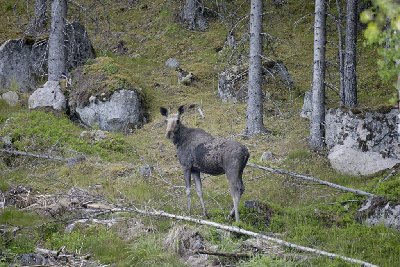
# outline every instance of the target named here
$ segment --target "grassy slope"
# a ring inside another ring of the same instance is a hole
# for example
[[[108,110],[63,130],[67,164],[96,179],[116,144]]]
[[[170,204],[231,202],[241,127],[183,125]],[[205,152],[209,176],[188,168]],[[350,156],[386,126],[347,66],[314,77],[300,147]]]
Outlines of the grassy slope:
[[[183,186],[180,168],[176,159],[173,145],[164,138],[158,109],[160,105],[175,107],[181,104],[202,103],[206,117],[203,121],[192,111],[185,115],[184,121],[188,126],[201,127],[219,136],[232,136],[248,146],[251,152],[251,161],[257,163],[263,151],[271,150],[280,160],[270,165],[316,176],[322,179],[398,198],[399,175],[383,185],[378,182],[384,174],[366,178],[356,178],[338,174],[333,171],[324,157],[310,152],[307,147],[308,123],[297,116],[302,103],[302,93],[310,88],[312,52],[312,19],[313,5],[292,1],[281,9],[270,8],[266,17],[265,30],[275,36],[277,41],[272,57],[282,59],[294,77],[296,88],[290,93],[277,88],[266,88],[273,95],[273,102],[266,103],[265,125],[273,131],[272,135],[243,140],[239,136],[245,126],[245,105],[222,103],[216,97],[217,76],[216,71],[218,58],[215,49],[223,44],[227,29],[217,21],[211,22],[209,31],[201,33],[184,30],[173,20],[178,6],[172,1],[158,0],[128,8],[122,1],[114,1],[112,5],[92,6],[83,18],[99,56],[111,56],[119,66],[117,74],[143,90],[148,100],[151,122],[127,137],[114,133],[111,140],[95,144],[78,137],[82,129],[65,119],[40,112],[30,112],[25,109],[11,109],[0,101],[0,122],[12,117],[0,131],[0,135],[11,134],[18,148],[33,151],[53,152],[67,157],[82,153],[90,156],[87,162],[70,167],[55,163],[19,158],[10,160],[10,165],[0,162],[1,179],[0,187],[4,190],[13,185],[32,185],[37,191],[49,193],[67,190],[73,186],[88,188],[95,183],[103,186],[96,191],[112,201],[146,205],[185,215],[185,198],[181,188],[173,188],[164,181]],[[354,222],[353,216],[358,203],[342,205],[342,201],[361,199],[356,196],[247,168],[245,172],[246,191],[242,200],[256,199],[272,206],[274,213],[270,228],[253,226],[254,216],[241,207],[243,221],[240,226],[256,230],[280,233],[287,240],[372,262],[384,266],[399,266],[400,234],[380,227],[369,228]],[[136,264],[140,266],[164,264],[174,267],[179,264],[175,256],[161,250],[161,238],[172,222],[148,220],[159,229],[153,234],[129,241],[120,238],[115,232],[96,227],[78,230],[71,235],[63,234],[58,224],[52,224],[44,229],[27,214],[29,220],[37,231],[28,246],[22,246],[26,239],[13,241],[11,245],[3,240],[0,247],[14,253],[30,251],[37,241],[54,248],[65,245],[71,250],[78,248],[91,253],[103,262],[117,262],[120,266]],[[390,97],[388,86],[380,82],[375,74],[374,51],[362,47],[359,59],[359,82],[361,107],[382,104]],[[205,198],[213,220],[226,223],[224,218],[231,203],[224,177],[204,177]],[[193,86],[183,88],[177,85],[175,72],[165,67],[164,62],[170,57],[178,57],[183,68],[194,72],[200,78]],[[16,37],[27,19],[26,7],[22,4],[15,9],[24,19],[15,22],[12,8],[2,9],[12,21],[1,36]],[[322,258],[312,258],[296,265],[344,266],[344,263]],[[232,237],[228,241],[210,238],[224,251],[236,250],[238,238]],[[124,56],[115,56],[110,52],[119,40],[125,40],[129,53]],[[139,169],[144,163],[155,167],[152,177],[145,179],[140,176]],[[25,220],[17,221],[7,213],[19,212],[11,210],[0,215],[0,223],[23,224]],[[255,258],[245,266],[258,266],[271,260],[264,258]],[[96,247],[98,243],[113,242],[115,250]],[[329,105],[336,105],[335,95],[330,92]],[[194,198],[195,214],[200,214],[197,198]],[[69,13],[78,16],[78,10],[72,6]],[[329,29],[330,38],[334,40],[334,26]],[[332,58],[335,54],[331,46],[327,58]],[[278,116],[269,111],[278,109],[282,112]],[[1,5],[12,5],[13,1],[2,1]],[[212,236],[211,230],[202,229],[205,234]],[[331,68],[332,82],[337,80]],[[281,262],[272,260],[278,266]],[[98,20],[94,21],[94,13]]]

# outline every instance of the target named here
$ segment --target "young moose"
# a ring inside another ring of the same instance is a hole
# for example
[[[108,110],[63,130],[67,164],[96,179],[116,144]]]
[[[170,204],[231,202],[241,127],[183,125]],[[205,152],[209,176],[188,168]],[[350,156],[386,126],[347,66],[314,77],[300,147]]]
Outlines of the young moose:
[[[238,207],[240,198],[244,191],[244,187],[242,179],[243,171],[249,157],[249,153],[246,147],[235,141],[222,138],[215,138],[203,130],[198,128],[190,128],[186,127],[181,123],[180,118],[184,111],[184,106],[180,106],[177,114],[168,115],[168,109],[161,107],[160,110],[161,114],[166,117],[167,126],[166,133],[166,137],[172,140],[177,149],[177,154],[179,161],[183,168],[186,186],[187,207],[190,214],[191,200],[190,194],[191,180],[191,176],[193,175],[198,196],[199,196],[204,216],[207,216],[202,193],[202,187],[200,173],[206,173],[212,175],[217,175],[226,174],[230,187],[230,191],[233,201],[233,208],[229,216],[235,215],[235,220],[239,221]]]

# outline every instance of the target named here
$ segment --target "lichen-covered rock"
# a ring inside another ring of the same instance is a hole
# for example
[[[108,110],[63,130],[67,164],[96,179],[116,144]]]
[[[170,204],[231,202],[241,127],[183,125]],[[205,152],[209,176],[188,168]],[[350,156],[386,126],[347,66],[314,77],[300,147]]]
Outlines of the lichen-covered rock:
[[[31,95],[28,100],[28,105],[30,109],[33,109],[43,107],[50,107],[55,110],[64,111],[66,108],[66,99],[61,89],[59,81],[48,81],[41,87],[34,91]]]
[[[35,83],[33,77],[31,67],[31,55],[32,45],[27,44],[22,40],[7,40],[0,48],[0,87],[3,88],[17,87],[12,89],[18,89],[21,91],[27,91],[32,88],[34,88]]]
[[[230,67],[219,73],[218,86],[218,94],[220,98],[224,101],[229,102],[242,102],[246,101],[247,97],[248,85],[248,68],[245,63],[241,66],[234,65]],[[276,87],[290,88],[293,87],[294,82],[285,65],[280,61],[268,61],[263,63],[263,68],[262,72],[263,78],[263,83],[273,85]]]
[[[136,88],[129,82],[123,67],[109,57],[98,57],[89,64],[74,70],[71,74],[72,81],[68,104],[71,118],[91,127],[99,127],[99,129],[106,131],[118,131],[127,133],[142,126],[146,121],[146,114],[144,106],[144,95],[140,89]]]
[[[19,97],[17,93],[13,91],[9,91],[7,92],[2,94],[0,98],[1,99],[2,99],[8,104],[11,106],[16,106],[19,102]]]
[[[386,200],[382,197],[373,197],[366,200],[358,211],[357,210],[356,218],[358,221],[366,224],[372,226],[382,224],[387,227],[395,229],[400,231],[400,203],[396,203]]]
[[[383,170],[391,168],[397,164],[400,163],[399,159],[388,158],[384,158],[377,152],[369,151],[363,152],[352,148],[345,145],[336,145],[331,151],[328,156],[331,166],[336,170],[342,173],[356,176],[363,175],[361,176],[371,175]]]
[[[141,126],[144,122],[143,109],[140,97],[135,89],[127,90],[123,89],[115,92],[111,95],[110,99],[106,99],[106,101],[101,100],[93,102],[86,106],[80,106],[76,107],[75,112],[83,123],[92,127],[97,126],[102,130],[127,132]]]
[[[36,78],[44,76],[47,72],[47,39],[38,41],[21,39],[15,40],[7,40],[0,48],[0,87],[17,89],[22,92],[31,91],[37,87]],[[94,58],[95,54],[89,38],[84,27],[76,22],[66,24],[66,36],[65,40],[67,67],[69,71],[78,66],[82,65],[90,58]]]
[[[381,155],[382,158],[389,158],[400,159],[400,146],[397,140],[396,126],[397,124],[397,115],[399,111],[396,109],[378,111],[372,112],[373,111],[357,113],[340,109],[329,109],[326,114],[326,142],[328,149],[332,150],[337,145],[344,145],[357,151],[367,152],[375,152]]]
[[[218,86],[218,94],[221,100],[228,102],[242,102],[246,101],[247,95],[248,85],[248,81],[247,79],[248,73],[247,69],[241,69],[237,66],[234,66],[226,70],[219,73]]]

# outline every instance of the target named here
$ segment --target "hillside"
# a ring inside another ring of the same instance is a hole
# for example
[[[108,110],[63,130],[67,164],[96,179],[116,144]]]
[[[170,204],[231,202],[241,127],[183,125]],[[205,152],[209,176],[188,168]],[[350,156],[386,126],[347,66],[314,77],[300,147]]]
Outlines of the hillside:
[[[308,147],[309,121],[299,117],[305,91],[310,89],[312,70],[313,28],[313,1],[291,1],[279,8],[267,0],[265,6],[264,31],[270,35],[270,41],[264,52],[267,57],[284,62],[293,78],[295,86],[289,90],[277,87],[264,87],[270,97],[265,103],[264,124],[271,134],[249,138],[243,135],[246,121],[246,103],[226,103],[219,100],[217,95],[218,73],[226,64],[226,57],[217,51],[223,46],[232,20],[237,21],[248,13],[247,1],[228,1],[227,10],[237,10],[234,18],[212,16],[209,20],[208,30],[204,32],[188,31],[177,23],[176,17],[182,1],[163,0],[143,1],[78,1],[85,9],[71,3],[68,13],[71,20],[79,20],[87,29],[98,58],[102,59],[100,69],[115,68],[115,78],[125,80],[141,90],[145,96],[150,122],[130,134],[108,133],[104,139],[96,140],[89,135],[83,136],[81,132],[89,130],[70,120],[66,115],[38,110],[28,110],[26,103],[13,108],[0,100],[0,136],[11,138],[14,147],[18,150],[64,158],[86,157],[85,161],[72,164],[58,161],[0,154],[0,191],[14,197],[16,207],[0,209],[0,266],[7,266],[17,255],[33,252],[37,246],[57,251],[64,246],[67,251],[81,255],[90,254],[93,261],[118,266],[188,266],[185,258],[163,248],[164,240],[171,229],[184,223],[167,219],[146,217],[134,213],[104,214],[101,219],[124,218],[111,226],[97,224],[76,226],[71,233],[65,231],[65,227],[75,220],[90,216],[73,204],[85,202],[105,202],[120,206],[162,210],[176,214],[187,215],[183,176],[173,144],[165,138],[164,120],[159,113],[159,106],[170,107],[174,113],[179,105],[200,104],[206,117],[202,120],[196,111],[188,111],[182,118],[186,126],[203,128],[214,135],[232,138],[247,146],[251,154],[249,162],[293,171],[349,187],[360,189],[395,200],[400,198],[400,174],[382,182],[388,171],[371,177],[353,177],[337,173],[330,167],[325,155],[311,152]],[[203,190],[211,221],[239,226],[245,229],[270,234],[293,243],[320,249],[373,263],[382,266],[400,266],[400,233],[382,226],[369,227],[355,221],[355,213],[365,198],[356,195],[247,167],[244,172],[245,192],[241,200],[241,221],[238,225],[225,219],[231,208],[231,199],[225,176],[203,176]],[[363,46],[363,39],[360,33],[358,56],[358,83],[360,108],[373,108],[387,104],[393,93],[391,82],[381,82],[376,72],[376,53],[373,48]],[[351,264],[279,247],[281,253],[259,254],[250,258],[228,258],[220,256],[210,256],[209,261],[217,266],[353,266]],[[0,1],[1,42],[20,36],[28,23],[32,12],[33,1]],[[189,229],[196,229],[218,252],[248,252],[241,245],[247,237],[187,223]],[[336,56],[336,25],[328,19],[328,59],[332,63],[327,76],[331,84],[338,85],[338,74],[335,68]],[[172,57],[177,58],[183,68],[194,73],[198,79],[190,86],[177,85],[177,73],[164,65]],[[245,207],[243,202],[254,199],[273,210],[269,225],[265,225],[265,216]],[[201,218],[201,208],[193,187],[193,217]],[[334,90],[329,90],[327,100],[329,107],[337,107],[338,97]],[[260,159],[264,151],[271,151],[277,159],[262,163]],[[112,51],[121,40],[128,51],[120,56]],[[237,30],[238,38],[247,31],[247,20],[243,20]],[[336,12],[332,3],[331,12]]]

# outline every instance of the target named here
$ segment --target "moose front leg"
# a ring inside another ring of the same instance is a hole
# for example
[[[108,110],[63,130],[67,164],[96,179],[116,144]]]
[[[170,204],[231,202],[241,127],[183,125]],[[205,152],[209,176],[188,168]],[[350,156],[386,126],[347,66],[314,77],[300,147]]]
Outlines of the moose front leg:
[[[187,201],[187,207],[189,215],[190,215],[191,207],[191,170],[189,169],[184,169],[184,174],[186,189],[185,189]]]

